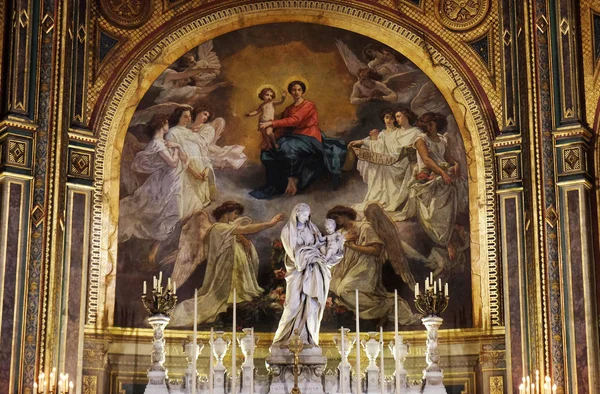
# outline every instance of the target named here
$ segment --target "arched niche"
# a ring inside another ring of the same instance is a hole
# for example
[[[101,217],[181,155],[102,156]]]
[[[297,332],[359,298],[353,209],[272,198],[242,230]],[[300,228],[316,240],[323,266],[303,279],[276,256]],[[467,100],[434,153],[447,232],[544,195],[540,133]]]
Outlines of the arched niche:
[[[466,148],[469,167],[469,211],[471,230],[471,266],[474,333],[480,334],[503,324],[501,303],[499,262],[497,256],[497,243],[494,164],[491,142],[494,134],[493,117],[485,94],[465,65],[439,37],[423,35],[426,27],[408,23],[402,23],[369,10],[351,6],[314,1],[279,1],[238,5],[216,11],[204,11],[185,25],[153,35],[129,63],[128,67],[105,89],[106,95],[94,111],[98,118],[96,132],[98,139],[96,150],[94,208],[92,238],[92,252],[86,320],[87,326],[101,329],[113,326],[114,316],[119,197],[119,184],[121,152],[129,123],[138,104],[151,85],[166,68],[186,52],[205,41],[244,27],[275,23],[298,22],[319,24],[348,30],[374,39],[400,52],[416,65],[433,81],[450,106],[459,126]]]

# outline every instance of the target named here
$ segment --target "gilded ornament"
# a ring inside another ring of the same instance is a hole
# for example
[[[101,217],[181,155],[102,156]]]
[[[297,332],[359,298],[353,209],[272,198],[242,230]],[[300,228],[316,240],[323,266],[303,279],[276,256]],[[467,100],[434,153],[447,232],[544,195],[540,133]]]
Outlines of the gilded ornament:
[[[489,0],[439,0],[435,5],[436,16],[444,26],[450,29],[458,31],[465,31],[473,28],[482,22],[487,15],[489,8]]]
[[[153,10],[153,0],[99,0],[99,7],[104,17],[114,25],[127,29],[131,29],[139,27],[149,20]]]

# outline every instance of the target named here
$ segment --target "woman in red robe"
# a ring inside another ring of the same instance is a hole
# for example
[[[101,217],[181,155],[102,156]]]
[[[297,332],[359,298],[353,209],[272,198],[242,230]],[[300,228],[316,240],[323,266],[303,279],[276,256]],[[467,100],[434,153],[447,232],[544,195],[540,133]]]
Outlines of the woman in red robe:
[[[281,119],[261,123],[260,128],[272,127],[276,129],[275,134],[278,139],[279,148],[261,152],[261,160],[266,170],[266,184],[262,188],[253,190],[250,194],[254,197],[260,199],[269,198],[275,195],[283,193],[294,195],[309,185],[323,173],[328,172],[332,174],[334,187],[339,184],[341,172],[347,150],[346,144],[343,140],[328,138],[322,134],[319,128],[317,109],[314,103],[302,97],[307,89],[302,81],[293,81],[288,86],[288,91],[294,99],[294,103],[286,108]]]

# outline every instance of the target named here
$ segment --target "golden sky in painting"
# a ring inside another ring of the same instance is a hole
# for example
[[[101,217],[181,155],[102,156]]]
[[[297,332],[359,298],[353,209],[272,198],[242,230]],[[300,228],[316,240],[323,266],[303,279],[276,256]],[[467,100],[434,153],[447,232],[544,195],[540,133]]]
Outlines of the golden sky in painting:
[[[340,135],[354,123],[356,115],[356,106],[350,104],[349,99],[355,79],[348,71],[338,52],[313,52],[301,42],[295,40],[289,44],[265,47],[248,46],[242,50],[222,60],[221,76],[233,83],[229,102],[232,113],[225,116],[228,122],[227,131],[219,143],[226,145],[235,143],[246,146],[246,153],[251,161],[258,161],[261,136],[257,129],[258,117],[245,118],[244,114],[257,108],[261,102],[256,95],[257,88],[267,84],[276,87],[277,101],[281,96],[281,92],[287,88],[287,84],[294,77],[305,80],[307,85],[306,98],[317,104],[321,129],[331,136]],[[278,114],[294,102],[289,96],[283,104],[277,107]]]

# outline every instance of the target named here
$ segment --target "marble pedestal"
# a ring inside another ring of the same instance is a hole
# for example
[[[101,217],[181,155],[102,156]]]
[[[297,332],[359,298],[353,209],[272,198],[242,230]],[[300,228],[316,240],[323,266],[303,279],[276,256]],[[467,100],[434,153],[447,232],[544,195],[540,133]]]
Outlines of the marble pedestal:
[[[299,355],[299,364],[298,385],[302,394],[325,394],[323,376],[327,360],[323,355],[321,347],[315,347],[302,350]],[[294,356],[288,349],[272,346],[270,350],[271,354],[266,360],[271,376],[271,380],[269,394],[289,394],[294,386]]]

